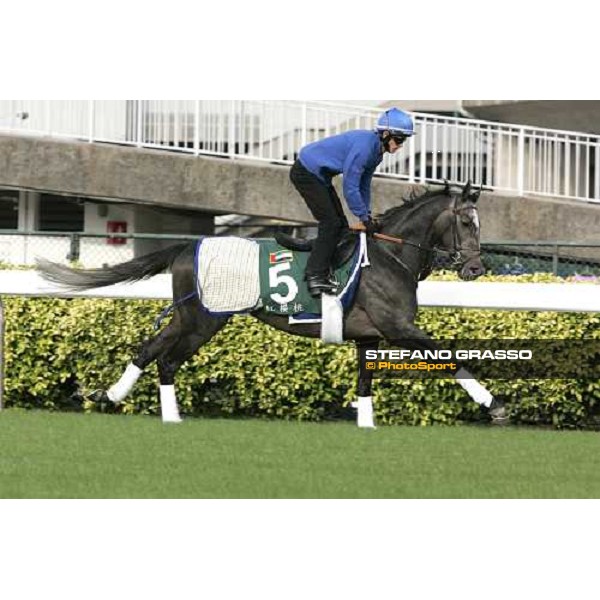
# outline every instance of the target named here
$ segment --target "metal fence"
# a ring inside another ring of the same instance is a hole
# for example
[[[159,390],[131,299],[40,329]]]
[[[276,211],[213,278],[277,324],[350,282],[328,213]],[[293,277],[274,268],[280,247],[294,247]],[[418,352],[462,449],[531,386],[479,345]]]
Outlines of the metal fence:
[[[562,277],[572,277],[579,279],[595,278],[600,276],[600,244],[555,243],[541,242],[529,243],[503,242],[482,245],[483,261],[489,273],[517,275],[535,273],[549,273]]]
[[[516,242],[482,243],[482,260],[486,269],[487,273],[501,275],[519,275],[541,273],[553,274],[559,277],[581,279],[600,277],[600,244],[583,245],[566,243],[536,242],[528,243]],[[440,257],[435,260],[434,266],[436,270],[450,269],[450,260],[445,257]]]
[[[73,233],[0,233],[0,265],[34,265],[37,257],[43,257],[57,262],[66,263],[74,262],[84,267],[95,268],[118,263],[180,242],[197,240],[199,236],[154,234],[116,234],[112,235]],[[549,273],[563,277],[573,277],[577,278],[600,277],[600,244],[585,244],[558,242],[506,242],[482,243],[482,257],[488,273],[517,275],[535,273]],[[271,227],[265,237],[279,230],[305,237],[313,237],[314,231],[308,227]],[[443,256],[435,262],[435,269],[446,269],[451,267]],[[246,233],[243,227],[237,227],[234,234],[244,238]]]
[[[0,231],[0,264],[11,265],[34,265],[37,258],[41,257],[58,263],[75,263],[83,267],[96,268],[128,261],[135,257],[155,251],[182,241],[198,240],[198,236],[153,234],[92,234],[65,232],[14,232]]]
[[[4,100],[0,102],[0,131],[37,135],[47,135],[191,153],[274,162],[291,163],[302,146],[317,139],[351,129],[372,128],[381,109],[313,101],[177,100],[134,100],[44,101]],[[386,156],[379,169],[380,173],[412,182],[439,182],[446,179],[454,183],[464,183],[469,179],[492,189],[522,195],[529,194],[600,202],[600,137],[583,133],[562,131],[469,119],[414,113],[417,135],[409,141],[401,152]]]

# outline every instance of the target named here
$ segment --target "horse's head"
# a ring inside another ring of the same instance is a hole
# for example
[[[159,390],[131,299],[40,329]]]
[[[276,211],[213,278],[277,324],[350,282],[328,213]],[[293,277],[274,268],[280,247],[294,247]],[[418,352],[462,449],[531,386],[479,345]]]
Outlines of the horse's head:
[[[456,268],[460,278],[464,280],[473,280],[485,273],[480,254],[480,225],[476,203],[481,193],[481,188],[473,190],[470,181],[462,188],[462,192],[451,192],[447,186],[446,193],[452,200],[448,207],[442,212],[436,220],[432,234],[432,242],[437,249],[448,253],[452,261],[452,266]]]
[[[419,279],[425,278],[431,271],[434,254],[444,254],[450,257],[452,265],[457,271],[462,280],[473,280],[485,273],[480,254],[480,226],[476,204],[482,189],[473,189],[469,181],[464,187],[446,185],[444,190],[430,190],[418,195],[414,193],[405,202],[403,206],[392,208],[382,215],[383,232],[396,238],[406,250],[401,250],[400,261]]]

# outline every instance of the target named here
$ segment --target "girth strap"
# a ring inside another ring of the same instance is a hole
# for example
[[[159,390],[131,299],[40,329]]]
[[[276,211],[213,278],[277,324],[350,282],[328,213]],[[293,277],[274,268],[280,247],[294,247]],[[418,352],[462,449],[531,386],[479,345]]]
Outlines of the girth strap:
[[[157,331],[160,327],[163,320],[180,305],[199,294],[195,291],[179,299],[162,311],[159,315],[155,320],[154,325],[154,331]]]

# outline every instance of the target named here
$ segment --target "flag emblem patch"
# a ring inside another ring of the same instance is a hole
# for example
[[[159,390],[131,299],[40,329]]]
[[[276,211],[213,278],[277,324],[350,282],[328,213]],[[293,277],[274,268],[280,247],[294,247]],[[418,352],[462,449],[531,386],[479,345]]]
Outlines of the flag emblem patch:
[[[269,264],[278,264],[284,262],[293,262],[293,255],[291,251],[279,251],[277,252],[273,252],[269,254]]]

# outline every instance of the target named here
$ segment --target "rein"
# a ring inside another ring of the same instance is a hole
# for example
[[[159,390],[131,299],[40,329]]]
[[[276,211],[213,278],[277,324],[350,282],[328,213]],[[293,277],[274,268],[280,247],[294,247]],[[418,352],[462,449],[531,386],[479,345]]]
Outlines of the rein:
[[[476,211],[475,207],[471,206],[459,208],[457,204],[458,199],[455,195],[453,207],[445,210],[451,210],[454,217],[452,223],[453,249],[441,248],[437,246],[431,247],[409,240],[396,236],[380,233],[374,233],[373,238],[399,245],[409,245],[414,247],[421,251],[447,255],[452,259],[452,266],[459,266],[463,261],[463,254],[472,254],[466,258],[468,259],[476,256],[480,256],[480,252],[470,251],[466,253],[462,246],[457,221],[461,213],[472,208]],[[364,232],[366,228],[362,223],[350,225],[350,229],[358,233]],[[395,257],[405,269],[412,273],[412,270],[407,267],[404,262]],[[420,274],[415,277],[417,282]]]
[[[436,248],[430,248],[423,245],[397,236],[393,236],[386,234],[378,233],[374,233],[373,238],[394,243],[398,245],[410,245],[426,251],[432,251]],[[356,233],[360,233],[366,231],[365,226],[361,223],[350,225],[350,229]]]

